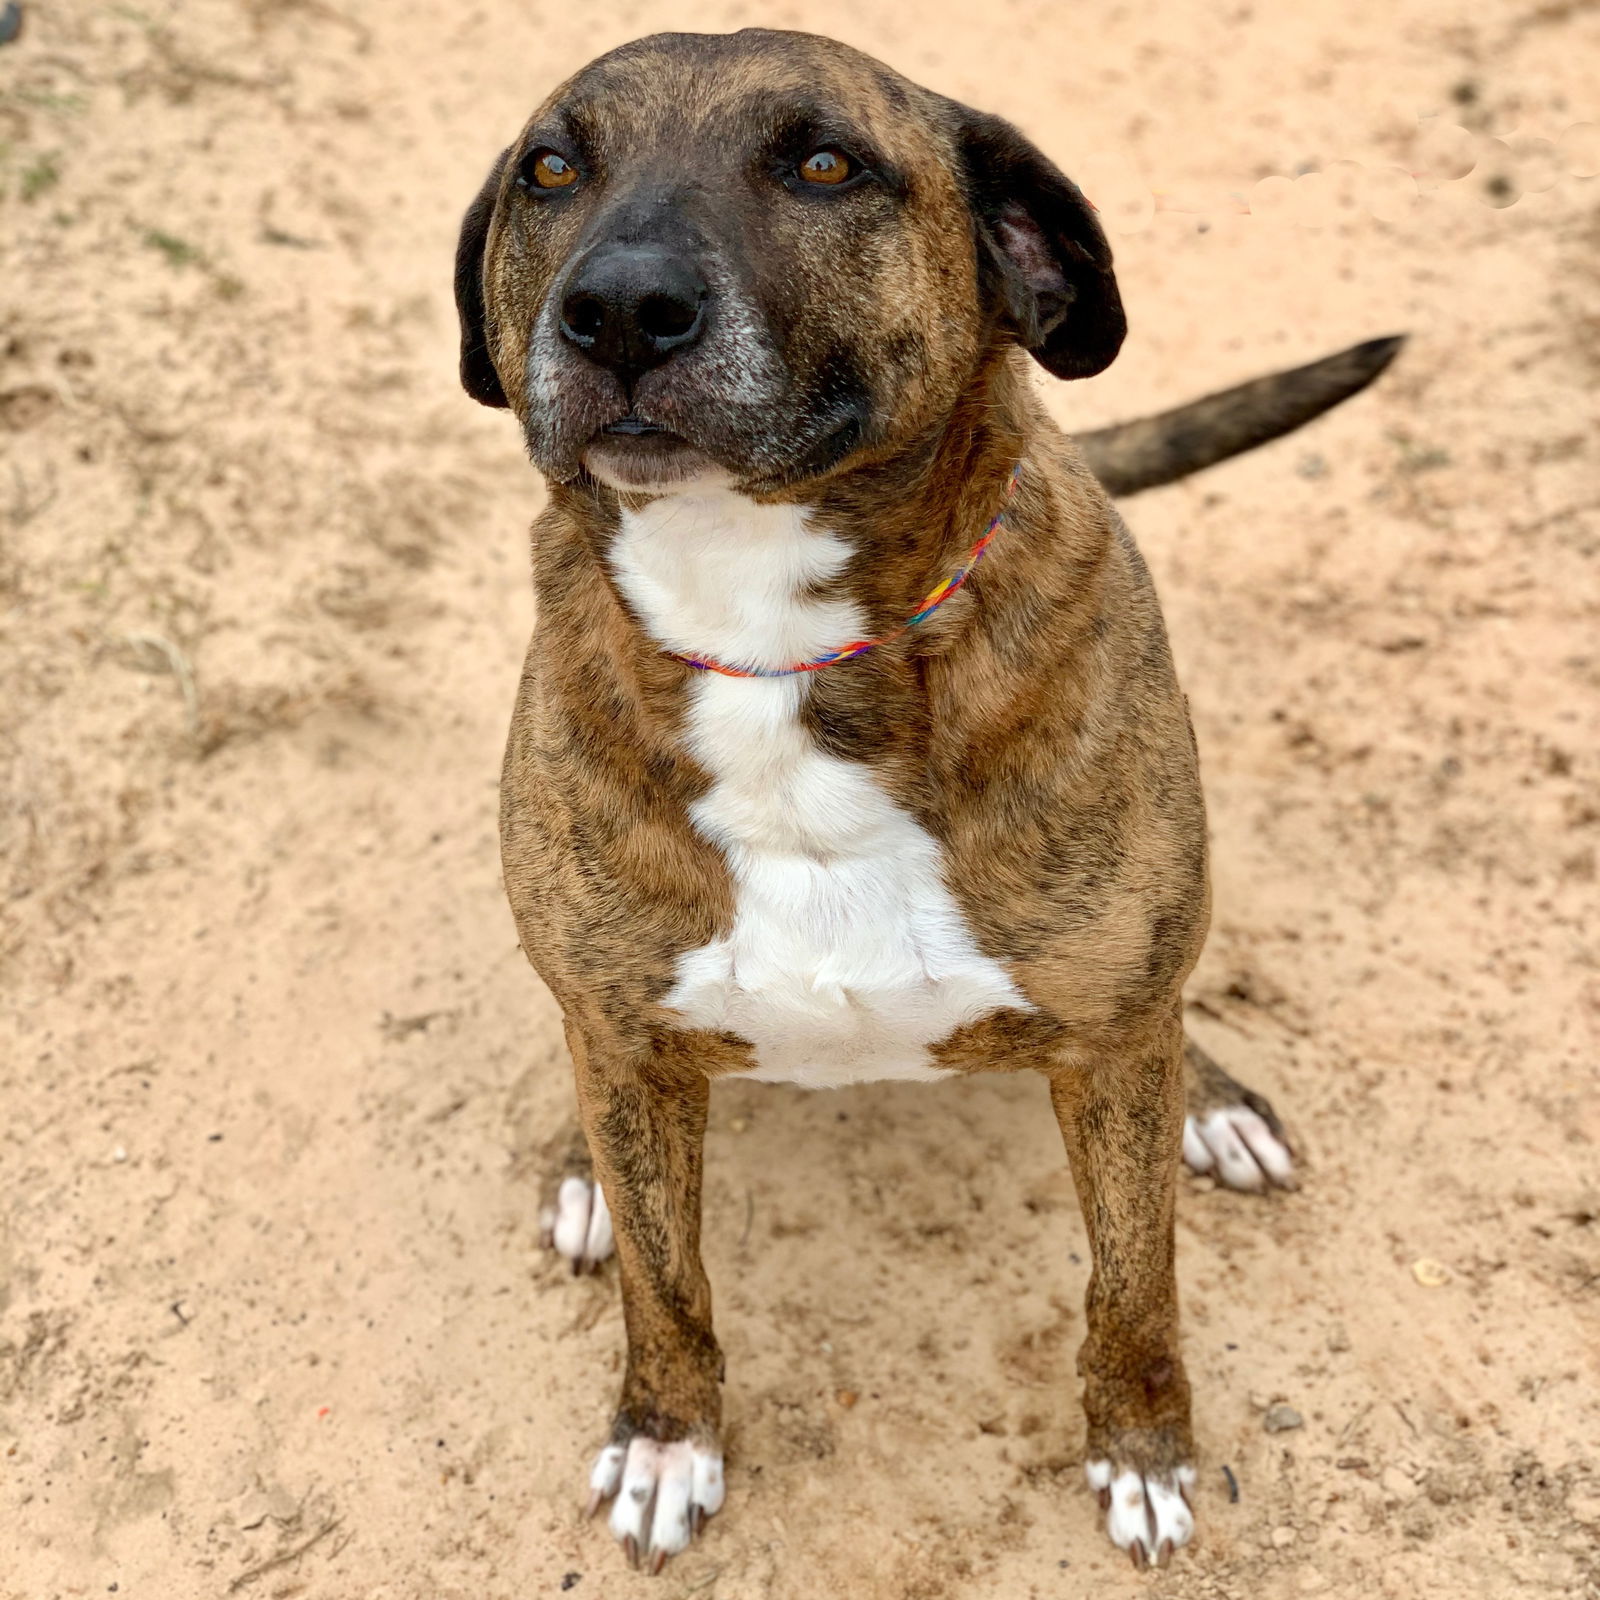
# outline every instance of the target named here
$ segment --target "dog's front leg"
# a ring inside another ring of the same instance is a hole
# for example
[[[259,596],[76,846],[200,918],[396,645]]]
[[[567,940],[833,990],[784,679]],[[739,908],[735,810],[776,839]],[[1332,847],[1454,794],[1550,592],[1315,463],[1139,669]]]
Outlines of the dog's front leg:
[[[610,1209],[620,1270],[627,1342],[626,1370],[614,1427],[591,1472],[590,1513],[611,1498],[610,1527],[633,1563],[653,1572],[690,1543],[703,1521],[721,1506],[724,1493],[719,1425],[722,1358],[713,1333],[710,1288],[700,1258],[701,1174],[709,1085],[704,1075],[678,1060],[650,1056],[631,1060],[578,1038],[570,1029],[581,1114],[597,1178]]]
[[[1051,1091],[1078,1192],[1094,1261],[1087,1293],[1087,1336],[1079,1356],[1088,1426],[1087,1474],[1108,1513],[1108,1533],[1139,1565],[1164,1564],[1173,1549],[1187,1542],[1195,1527],[1186,1494],[1194,1479],[1189,1388],[1179,1351],[1174,1252],[1175,1188],[1184,1115],[1181,1021],[1175,1014],[1169,1022],[1123,1046],[1065,1064],[1052,1075]]]

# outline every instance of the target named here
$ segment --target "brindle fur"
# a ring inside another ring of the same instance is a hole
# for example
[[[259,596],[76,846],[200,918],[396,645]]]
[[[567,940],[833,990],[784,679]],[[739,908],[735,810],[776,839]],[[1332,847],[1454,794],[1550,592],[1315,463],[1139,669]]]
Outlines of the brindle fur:
[[[715,1436],[722,1366],[699,1249],[701,1150],[710,1080],[754,1065],[751,1046],[731,1034],[686,1031],[662,1003],[679,956],[727,932],[734,896],[723,856],[691,827],[688,810],[710,784],[681,741],[690,672],[643,633],[606,566],[622,500],[580,469],[582,440],[607,418],[601,378],[574,369],[561,407],[546,412],[529,395],[538,313],[571,255],[599,231],[671,226],[730,240],[779,340],[784,382],[761,406],[694,408],[694,362],[651,393],[656,420],[685,428],[758,499],[800,502],[855,551],[838,580],[880,633],[951,569],[999,504],[1014,462],[1023,467],[1001,538],[966,587],[920,629],[813,679],[808,727],[822,749],[861,764],[942,846],[947,880],[982,951],[1002,959],[1036,1009],[1001,1011],[935,1046],[937,1064],[963,1072],[1031,1068],[1047,1075],[1094,1251],[1082,1369],[1092,1453],[1138,1471],[1169,1469],[1192,1452],[1173,1270],[1173,1202],[1184,1102],[1180,989],[1204,941],[1209,913],[1205,824],[1193,738],[1150,577],[1108,496],[1029,389],[1029,354],[1063,377],[1097,371],[1114,356],[1124,326],[1104,238],[1078,192],[1010,126],[924,91],[846,47],[803,35],[750,32],[732,36],[660,36],[613,52],[558,89],[501,159],[467,217],[458,264],[465,386],[485,403],[511,406],[552,488],[533,538],[539,614],[513,716],[501,790],[505,881],[525,950],[563,1007],[585,1133],[614,1218],[629,1345],[614,1440]],[[891,175],[882,192],[851,203],[765,198],[746,163],[793,127],[800,145],[842,128]],[[556,136],[574,143],[603,181],[549,206],[518,191],[519,161]]]
[[[944,845],[950,883],[983,949],[1001,951],[1040,1013],[1005,1012],[961,1030],[934,1050],[939,1064],[967,1072],[1035,1067],[1049,1075],[1098,1242],[1090,1347],[1085,1405],[1103,1422],[1091,1446],[1142,1468],[1188,1452],[1187,1424],[1167,1416],[1183,1388],[1171,1275],[1171,1197],[1182,1105],[1176,1005],[1206,926],[1205,837],[1194,750],[1149,578],[1112,507],[1038,409],[1012,359],[1001,355],[984,376],[983,456],[962,436],[957,470],[926,473],[923,497],[857,480],[819,492],[818,511],[870,552],[850,578],[885,627],[957,557],[998,497],[1025,434],[1027,469],[1007,520],[1004,550],[927,627],[815,681],[810,718],[824,748],[871,764],[881,781]],[[604,490],[558,486],[534,537],[540,615],[515,710],[502,792],[506,885],[526,950],[565,1009],[585,1126],[616,1225],[631,1348],[621,1424],[667,1438],[716,1427],[718,1360],[698,1250],[699,1141],[708,1078],[754,1065],[742,1040],[686,1032],[659,1006],[679,954],[707,943],[732,921],[731,890],[722,858],[687,822],[707,780],[677,742],[687,669],[663,656],[629,619],[594,552],[614,525]],[[1167,1321],[1124,1327],[1113,1314],[1132,1262],[1109,1242],[1148,1231],[1148,1195],[1168,1195],[1153,1219]],[[1143,1129],[1131,1160],[1108,1169],[1082,1163],[1085,1138]],[[1096,1077],[1138,1092],[1113,1125],[1092,1101],[1070,1122]],[[1168,1374],[1155,1420],[1144,1369]],[[1166,1056],[1160,1078],[1125,1070]],[[1105,1433],[1121,1415],[1126,1449]]]

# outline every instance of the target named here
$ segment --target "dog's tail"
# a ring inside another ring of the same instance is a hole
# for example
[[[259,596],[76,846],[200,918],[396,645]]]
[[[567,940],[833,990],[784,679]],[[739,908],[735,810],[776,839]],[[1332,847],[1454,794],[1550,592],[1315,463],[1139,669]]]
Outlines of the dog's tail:
[[[1256,379],[1151,417],[1135,420],[1076,436],[1076,443],[1086,463],[1113,496],[1124,497],[1174,481],[1291,432],[1365,388],[1390,364],[1404,342],[1404,335],[1371,340],[1304,366]]]

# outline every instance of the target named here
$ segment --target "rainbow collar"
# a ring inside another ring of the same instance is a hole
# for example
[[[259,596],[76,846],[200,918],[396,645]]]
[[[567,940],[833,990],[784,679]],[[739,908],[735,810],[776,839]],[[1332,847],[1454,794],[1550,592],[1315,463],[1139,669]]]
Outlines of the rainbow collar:
[[[1019,480],[1021,462],[1012,469],[1001,506],[990,520],[984,532],[952,575],[922,600],[916,611],[892,631],[876,638],[851,642],[807,660],[782,667],[768,668],[732,666],[709,657],[668,651],[662,653],[696,670],[713,672],[735,678],[779,678],[812,672],[855,657],[897,638],[926,620],[964,585],[1004,523],[1006,512]]]

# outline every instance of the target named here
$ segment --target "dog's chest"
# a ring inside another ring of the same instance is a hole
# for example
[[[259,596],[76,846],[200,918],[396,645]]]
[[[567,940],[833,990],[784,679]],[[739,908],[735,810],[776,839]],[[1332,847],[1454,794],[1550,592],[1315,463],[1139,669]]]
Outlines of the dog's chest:
[[[666,1003],[692,1026],[731,1032],[751,1042],[758,1061],[750,1076],[820,1088],[890,1078],[928,1080],[947,1075],[930,1061],[928,1048],[961,1026],[1001,1008],[1029,1006],[1002,965],[979,950],[944,877],[939,844],[875,782],[871,769],[821,752],[801,720],[811,675],[736,679],[705,671],[691,681],[686,743],[714,781],[691,815],[696,829],[722,851],[735,887],[735,918],[727,935],[682,956]],[[619,585],[644,626],[667,648],[747,665],[780,667],[862,636],[863,619],[849,599],[820,600],[807,592],[840,570],[849,550],[795,507],[766,507],[720,491],[664,498],[624,517],[612,560]]]

